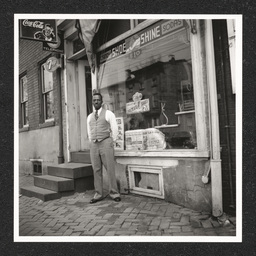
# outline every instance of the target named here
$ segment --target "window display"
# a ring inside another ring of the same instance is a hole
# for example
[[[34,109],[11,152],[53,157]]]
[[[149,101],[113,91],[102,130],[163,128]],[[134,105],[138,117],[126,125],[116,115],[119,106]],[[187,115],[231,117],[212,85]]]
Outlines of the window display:
[[[124,124],[125,142],[124,149],[129,150],[160,150],[176,148],[196,148],[195,128],[194,91],[192,69],[190,37],[190,30],[185,20],[161,20],[111,47],[106,49],[99,54],[98,88],[103,96],[104,107],[114,112],[117,118],[122,118]]]

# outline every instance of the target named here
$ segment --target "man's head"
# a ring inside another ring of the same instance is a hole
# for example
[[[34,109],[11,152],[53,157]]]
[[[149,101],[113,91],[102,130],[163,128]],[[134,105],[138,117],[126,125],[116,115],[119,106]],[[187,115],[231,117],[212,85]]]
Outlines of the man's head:
[[[99,93],[94,93],[93,96],[92,101],[95,109],[98,110],[101,108],[103,102],[102,99],[102,95]]]

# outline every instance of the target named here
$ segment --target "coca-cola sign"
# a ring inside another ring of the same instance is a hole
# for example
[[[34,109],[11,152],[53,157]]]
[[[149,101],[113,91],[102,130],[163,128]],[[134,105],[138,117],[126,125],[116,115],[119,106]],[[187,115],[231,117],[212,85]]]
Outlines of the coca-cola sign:
[[[57,31],[56,20],[50,20],[42,19],[38,20],[30,19],[24,19],[20,20],[20,38],[28,39],[32,40],[48,42],[55,43],[57,43]]]

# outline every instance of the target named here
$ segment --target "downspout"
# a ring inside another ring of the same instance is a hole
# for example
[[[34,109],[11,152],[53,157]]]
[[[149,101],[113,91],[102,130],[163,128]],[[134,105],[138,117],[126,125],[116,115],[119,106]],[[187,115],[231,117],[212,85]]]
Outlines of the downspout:
[[[227,95],[226,90],[227,90],[225,81],[224,80],[224,74],[226,73],[225,70],[223,58],[223,52],[227,50],[222,48],[222,39],[220,35],[218,39],[219,43],[220,54],[221,66],[221,84],[223,88],[223,102],[225,119],[226,125],[225,123],[225,128],[227,144],[228,162],[229,179],[230,191],[230,195],[231,199],[229,207],[230,206],[231,208],[235,208],[234,201],[233,183],[232,180],[232,161],[231,152],[230,133],[230,128],[229,113],[227,105]]]
[[[63,145],[63,126],[62,109],[62,101],[61,84],[61,72],[62,68],[58,68],[57,71],[57,88],[58,94],[57,92],[58,102],[58,111],[59,129],[59,149],[58,160],[58,164],[64,163]],[[63,59],[62,55],[60,58],[61,66],[61,67],[63,66],[62,63]]]
[[[218,217],[223,214],[222,187],[222,174],[220,152],[220,147],[219,124],[219,119],[218,108],[217,95],[216,74],[215,67],[214,50],[213,37],[212,20],[208,19],[206,21],[206,34],[205,39],[206,51],[207,81],[209,97],[210,101],[209,103],[210,121],[211,143],[210,141],[211,149],[211,157],[210,162],[211,174],[212,196],[212,212],[213,216]]]

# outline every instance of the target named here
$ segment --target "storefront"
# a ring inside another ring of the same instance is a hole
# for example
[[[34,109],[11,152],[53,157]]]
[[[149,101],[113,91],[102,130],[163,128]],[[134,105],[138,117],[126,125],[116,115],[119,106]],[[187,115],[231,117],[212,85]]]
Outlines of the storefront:
[[[96,82],[91,86],[102,93],[103,97],[104,107],[114,112],[117,118],[120,132],[116,146],[116,170],[121,191],[135,193],[159,198],[191,208],[208,211],[212,211],[212,194],[211,183],[203,182],[201,177],[209,175],[210,155],[210,138],[208,100],[209,95],[207,79],[205,40],[206,26],[206,21],[178,19],[174,20],[148,20],[134,22],[135,26],[127,31],[127,21],[116,22],[102,21],[101,26],[95,40],[98,45],[97,55],[98,67],[95,72]],[[112,30],[120,31],[121,33],[108,41],[112,34]],[[102,35],[109,24],[109,34]],[[221,186],[215,189],[221,190]],[[221,212],[221,206],[217,211]]]
[[[173,203],[197,210],[212,212],[214,216],[219,216],[223,213],[222,204],[222,197],[221,162],[216,84],[212,22],[211,20],[190,20],[174,19],[172,20],[100,20],[92,44],[96,57],[95,71],[90,73],[89,63],[86,54],[86,49],[79,43],[79,39],[74,21],[61,21],[58,27],[64,31],[64,37],[66,41],[65,92],[66,97],[67,141],[66,146],[68,154],[77,151],[89,150],[89,146],[86,129],[86,116],[92,111],[91,107],[90,96],[94,90],[102,92],[104,107],[115,113],[119,128],[118,140],[115,147],[117,180],[121,193],[132,193],[160,198]]]
[[[21,91],[20,112],[20,136],[21,148],[20,161],[25,170],[31,169],[33,159],[34,168],[47,175],[47,166],[54,163],[71,162],[73,154],[88,154],[90,145],[87,134],[87,117],[92,111],[92,92],[99,91],[103,96],[103,107],[112,111],[116,116],[119,130],[118,139],[115,146],[116,170],[118,185],[121,193],[131,193],[164,199],[169,202],[197,210],[210,212],[219,217],[223,212],[222,191],[226,194],[230,192],[230,205],[234,205],[233,201],[235,184],[226,184],[235,177],[235,172],[235,84],[233,80],[234,62],[230,65],[234,50],[230,45],[235,45],[235,20],[223,20],[217,21],[207,20],[173,19],[151,20],[133,19],[71,20],[56,20],[58,33],[63,38],[61,55],[57,52],[50,52],[39,42],[20,40],[20,87]],[[50,72],[44,70],[46,61],[56,57],[61,64],[57,70]],[[91,36],[87,46],[79,36],[79,31],[85,27]],[[34,144],[38,147],[24,150],[27,141],[34,141],[36,137],[41,140]],[[106,174],[105,179],[106,189],[108,184]],[[84,162],[80,157],[76,162]],[[229,170],[225,169],[228,164]]]

